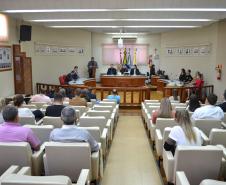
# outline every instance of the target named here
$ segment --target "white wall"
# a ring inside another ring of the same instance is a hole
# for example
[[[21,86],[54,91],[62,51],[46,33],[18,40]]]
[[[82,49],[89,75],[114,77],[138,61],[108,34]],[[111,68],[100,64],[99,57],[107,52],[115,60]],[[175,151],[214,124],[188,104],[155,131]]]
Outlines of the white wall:
[[[213,72],[214,84],[215,91],[219,98],[219,99],[223,99],[223,93],[226,88],[226,22],[225,20],[220,22],[219,21],[218,28],[218,38],[217,55],[217,59],[214,67],[215,67],[219,64],[222,64],[223,66],[222,72],[222,76],[221,80],[217,80],[216,75],[216,70],[215,72],[213,68]]]
[[[215,92],[220,96],[225,88],[226,88],[224,82],[226,79],[225,71],[226,59],[226,53],[224,49],[226,46],[226,22],[224,21],[205,27],[196,29],[178,30],[172,32],[168,32],[160,34],[140,35],[136,41],[139,44],[149,44],[149,54],[153,54],[156,47],[160,56],[160,67],[165,70],[170,75],[171,73],[179,75],[181,68],[190,68],[193,73],[198,70],[204,73],[205,80],[210,84],[215,84]],[[26,52],[28,56],[32,57],[33,71],[33,86],[35,87],[36,82],[59,84],[58,77],[62,74],[67,73],[76,65],[78,64],[81,76],[87,76],[87,61],[89,61],[91,56],[94,56],[99,66],[96,76],[107,71],[108,66],[102,64],[102,44],[112,44],[113,42],[111,35],[101,34],[103,33],[92,33],[84,30],[74,29],[55,29],[32,25],[32,41],[28,42],[23,42],[21,45],[22,51]],[[84,56],[40,56],[35,54],[34,49],[34,42],[64,45],[77,45],[86,47]],[[164,52],[166,46],[177,46],[193,44],[202,44],[205,43],[211,43],[212,50],[210,55],[202,57],[167,57]],[[14,86],[13,71],[8,71],[4,72],[0,72],[0,82],[1,86],[0,91],[0,96],[8,96],[14,94]],[[18,43],[16,23],[15,19],[9,19],[9,41],[7,42],[0,43],[2,45],[10,45]],[[216,80],[216,73],[215,68],[217,64],[223,64],[223,69],[222,80]],[[149,70],[147,66],[140,66],[141,71],[145,73]]]
[[[181,68],[190,69],[192,70],[192,74],[193,76],[197,70],[204,74],[205,83],[206,82],[209,84],[213,84],[214,80],[213,78],[214,72],[214,68],[216,61],[217,39],[217,24],[212,24],[212,25],[202,28],[193,29],[179,30],[171,32],[163,33],[161,36],[161,60],[160,64],[161,68],[165,70],[172,78],[178,78],[180,73]],[[170,57],[165,55],[165,47],[176,46],[205,44],[206,43],[211,43],[211,47],[212,49],[210,55],[206,56],[192,56],[188,57],[180,56]]]
[[[0,97],[5,97],[10,96],[14,94],[14,77],[13,70],[9,71],[6,71],[0,72]],[[0,45],[7,45],[12,46],[12,44],[17,44],[18,42],[17,36],[16,21],[14,19],[10,19],[9,17],[8,21],[9,19],[9,40],[6,42],[0,42]]]
[[[35,84],[38,82],[42,83],[59,84],[58,76],[69,73],[75,65],[78,65],[81,76],[87,76],[87,61],[90,60],[91,52],[91,33],[87,31],[76,29],[57,29],[49,28],[33,25],[32,28],[32,41],[28,42],[23,42],[21,45],[22,51],[25,51],[28,56],[32,57],[33,84],[33,86],[35,91]],[[85,52],[83,56],[76,55],[72,56],[67,55],[57,56],[45,56],[36,54],[34,50],[34,42],[53,44],[57,44],[62,46],[69,45],[77,46],[81,46],[85,48]]]
[[[114,42],[111,35],[104,34],[100,33],[92,33],[92,47],[91,45],[92,51],[92,55],[96,58],[94,59],[98,62],[99,68],[97,71],[97,78],[99,78],[100,73],[106,73],[109,66],[107,65],[102,64],[102,44],[113,44]],[[154,34],[152,35],[139,35],[136,41],[131,43],[142,44],[149,44],[149,49],[148,54],[152,54],[154,53],[154,49],[157,48],[159,52],[160,46],[160,34]],[[146,66],[138,66],[143,74],[149,71],[149,69],[146,64]],[[148,63],[148,58],[147,61]],[[124,42],[125,44],[125,41]]]

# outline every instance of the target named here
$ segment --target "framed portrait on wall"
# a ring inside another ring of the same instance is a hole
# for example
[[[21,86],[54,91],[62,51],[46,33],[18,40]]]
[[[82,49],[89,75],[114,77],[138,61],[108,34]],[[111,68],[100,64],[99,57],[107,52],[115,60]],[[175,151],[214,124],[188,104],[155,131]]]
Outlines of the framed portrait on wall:
[[[5,71],[12,70],[12,51],[11,46],[0,46],[0,72],[3,71]]]

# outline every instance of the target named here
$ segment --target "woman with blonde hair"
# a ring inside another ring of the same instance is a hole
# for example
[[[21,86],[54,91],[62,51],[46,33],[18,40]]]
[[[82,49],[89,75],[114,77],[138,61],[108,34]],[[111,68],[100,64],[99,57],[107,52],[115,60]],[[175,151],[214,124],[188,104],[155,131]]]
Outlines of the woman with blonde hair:
[[[174,155],[176,147],[177,146],[181,145],[190,146],[201,146],[202,144],[201,132],[198,128],[193,126],[189,116],[189,114],[187,110],[181,110],[176,112],[175,119],[178,124],[178,125],[173,127],[170,132],[169,136],[164,145],[164,149],[168,151],[171,151],[173,154]]]
[[[154,123],[155,124],[158,117],[161,118],[173,118],[175,116],[175,112],[172,107],[170,100],[167,98],[163,98],[160,103],[160,109],[156,110],[152,112],[152,123]]]
[[[2,111],[5,106],[6,106],[6,102],[4,98],[0,98],[0,123],[1,125],[4,121],[2,114]]]

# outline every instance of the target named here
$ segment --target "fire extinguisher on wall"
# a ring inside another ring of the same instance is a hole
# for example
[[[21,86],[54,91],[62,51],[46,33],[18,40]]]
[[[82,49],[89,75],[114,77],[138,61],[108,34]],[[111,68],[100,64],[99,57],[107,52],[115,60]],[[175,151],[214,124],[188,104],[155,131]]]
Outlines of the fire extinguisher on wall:
[[[218,64],[216,68],[215,68],[217,72],[217,80],[221,80],[222,68],[222,64],[219,65]]]

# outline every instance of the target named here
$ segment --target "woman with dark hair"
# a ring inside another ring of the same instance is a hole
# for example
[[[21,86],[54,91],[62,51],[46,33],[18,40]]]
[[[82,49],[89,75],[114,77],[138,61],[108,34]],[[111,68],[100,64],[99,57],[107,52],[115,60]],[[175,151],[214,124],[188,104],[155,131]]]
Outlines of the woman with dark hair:
[[[179,78],[179,81],[184,82],[186,81],[186,72],[184,68],[182,68],[181,71]]]
[[[18,116],[21,117],[26,116],[24,117],[29,116],[34,116],[36,120],[42,119],[44,117],[43,113],[39,110],[34,110],[33,112],[28,108],[24,108],[23,106],[24,102],[24,98],[23,95],[19,94],[17,95],[13,98],[14,106],[16,106],[18,109]]]
[[[193,112],[198,108],[201,107],[198,97],[194,94],[193,93],[190,97],[188,105],[187,110]]]

